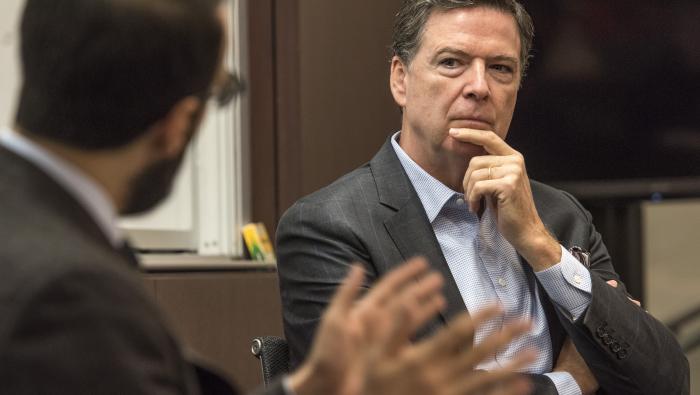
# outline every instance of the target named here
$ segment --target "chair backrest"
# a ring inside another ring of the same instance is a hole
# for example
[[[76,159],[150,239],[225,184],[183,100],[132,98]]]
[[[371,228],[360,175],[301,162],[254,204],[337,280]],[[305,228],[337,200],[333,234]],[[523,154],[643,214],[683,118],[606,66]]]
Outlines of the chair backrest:
[[[238,393],[235,389],[231,382],[229,382],[225,373],[191,350],[185,349],[185,356],[186,360],[193,369],[199,384],[200,394],[236,395]]]
[[[266,387],[278,376],[284,374],[289,373],[289,351],[287,343],[285,339],[275,336],[263,336],[254,338],[252,343],[251,350],[253,354],[260,360],[263,380]]]
[[[700,331],[697,330],[697,323],[700,318],[700,306],[696,306],[675,319],[666,323],[670,330],[674,332],[686,355],[698,348],[700,348]]]

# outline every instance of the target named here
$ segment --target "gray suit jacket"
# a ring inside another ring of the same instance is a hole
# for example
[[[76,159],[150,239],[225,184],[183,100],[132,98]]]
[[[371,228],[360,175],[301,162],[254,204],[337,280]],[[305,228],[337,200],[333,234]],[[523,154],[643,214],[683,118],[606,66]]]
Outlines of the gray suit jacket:
[[[133,258],[115,250],[89,214],[59,185],[29,162],[0,146],[0,393],[15,394],[191,394],[206,393],[208,388],[201,388],[194,369],[185,359],[178,344],[154,302],[144,290]],[[278,388],[267,393],[282,394]],[[213,388],[222,388],[221,382]]]
[[[307,352],[322,313],[336,288],[344,277],[351,262],[361,262],[367,271],[368,286],[402,261],[417,255],[425,256],[446,281],[444,290],[448,305],[446,311],[426,328],[421,335],[435,330],[456,314],[466,309],[420,200],[388,140],[376,156],[367,164],[341,178],[329,186],[300,200],[286,212],[279,224],[277,234],[278,267],[283,308],[285,333],[289,344],[293,364],[299,363]],[[617,394],[687,394],[689,390],[689,372],[688,363],[672,333],[645,311],[628,301],[624,285],[615,272],[606,248],[591,222],[590,214],[569,194],[533,181],[532,189],[539,214],[548,228],[566,248],[577,246],[591,253],[592,301],[586,313],[578,322],[572,323],[554,308],[547,295],[538,284],[539,291],[548,319],[554,354],[558,355],[566,335],[571,337],[601,385],[600,393]],[[543,376],[533,375],[539,394],[556,393],[550,380]],[[604,282],[615,279],[621,284],[616,290]],[[531,272],[530,266],[524,262],[523,267]]]

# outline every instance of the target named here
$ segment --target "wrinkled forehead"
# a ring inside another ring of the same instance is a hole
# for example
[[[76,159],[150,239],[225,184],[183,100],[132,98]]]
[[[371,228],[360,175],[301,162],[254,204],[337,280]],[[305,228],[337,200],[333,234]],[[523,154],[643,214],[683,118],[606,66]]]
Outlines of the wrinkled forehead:
[[[478,46],[483,47],[488,46],[504,55],[520,58],[521,40],[516,19],[512,14],[494,7],[482,6],[447,9],[434,9],[428,16],[420,34],[417,51],[426,50],[433,51],[447,45],[452,47],[463,45]]]

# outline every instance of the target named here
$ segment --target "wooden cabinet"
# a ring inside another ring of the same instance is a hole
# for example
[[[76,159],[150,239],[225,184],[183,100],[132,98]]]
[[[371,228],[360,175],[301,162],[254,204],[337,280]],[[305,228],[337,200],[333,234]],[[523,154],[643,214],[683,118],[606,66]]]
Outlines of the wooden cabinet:
[[[277,275],[274,268],[259,270],[230,270],[207,272],[172,272],[144,274],[144,283],[171,322],[171,326],[185,346],[203,357],[224,372],[241,387],[247,391],[253,389],[262,382],[258,360],[250,353],[251,338],[262,335],[283,335]]]

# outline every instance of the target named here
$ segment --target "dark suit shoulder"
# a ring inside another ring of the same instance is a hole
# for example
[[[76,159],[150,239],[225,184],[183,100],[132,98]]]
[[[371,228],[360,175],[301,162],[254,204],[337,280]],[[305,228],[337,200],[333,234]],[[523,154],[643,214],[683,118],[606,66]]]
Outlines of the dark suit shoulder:
[[[179,348],[152,300],[143,287],[137,273],[107,245],[101,244],[58,216],[41,210],[13,212],[5,205],[0,211],[3,217],[0,233],[3,243],[0,258],[3,273],[0,277],[0,309],[3,319],[0,325],[0,381],[7,393],[54,393],[58,394],[119,393],[145,394],[150,393],[185,393],[191,385],[191,380]]]
[[[19,208],[13,213],[6,205],[0,212],[3,216],[0,237],[3,241],[3,247],[0,253],[0,258],[3,262],[5,277],[12,276],[12,280],[4,279],[0,280],[0,293],[8,291],[8,288],[17,287],[17,292],[31,292],[31,288],[39,288],[52,281],[79,273],[90,273],[96,278],[115,279],[115,281],[130,282],[133,275],[124,261],[105,243],[100,243],[70,223],[38,207],[30,213]]]
[[[278,232],[284,232],[290,228],[308,225],[319,226],[325,224],[333,224],[331,231],[342,231],[344,225],[354,228],[354,224],[359,220],[368,219],[373,212],[377,211],[378,193],[369,165],[365,165],[343,176],[329,185],[300,199],[286,211],[279,221]]]
[[[374,180],[369,163],[362,166],[342,176],[330,184],[300,199],[297,203],[312,204],[323,204],[332,201],[357,199],[358,193],[368,194],[366,192],[374,190],[376,197],[376,189]]]
[[[107,313],[116,312],[125,307],[151,315],[157,310],[146,293],[137,272],[107,243],[93,237],[62,217],[39,205],[29,208],[6,199],[0,199],[3,205],[0,211],[0,240],[4,241],[0,254],[3,276],[0,276],[0,303],[6,312],[4,323],[9,326],[8,315],[21,320],[22,313],[32,317],[33,311],[29,306],[63,302],[109,306]],[[50,295],[65,294],[60,299]]]
[[[160,393],[184,393],[189,381],[187,367],[174,340],[163,323],[156,308],[134,282],[115,272],[110,273],[102,267],[74,266],[47,277],[26,290],[22,290],[23,300],[12,306],[13,313],[4,317],[0,364],[3,387],[11,393],[56,393],[89,394],[103,388],[105,393],[126,393],[137,394]]]
[[[542,220],[548,228],[561,240],[567,240],[576,239],[580,244],[581,238],[588,237],[594,230],[590,213],[584,208],[578,200],[569,193],[537,181],[532,180],[531,187],[536,207]]]
[[[569,193],[538,181],[531,180],[531,185],[533,196],[537,204],[541,205],[548,210],[555,209],[572,210],[574,211],[570,214],[587,216],[587,212],[576,198]]]

